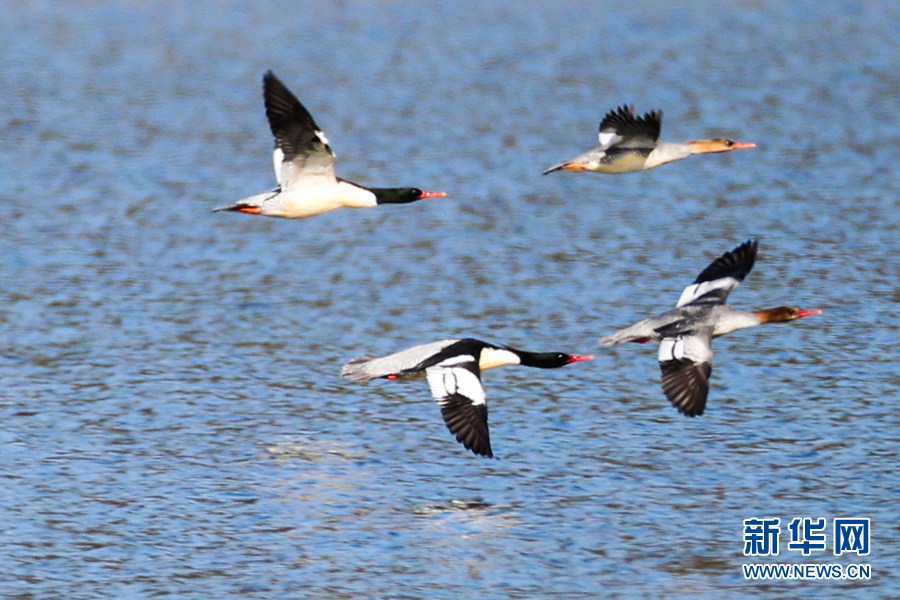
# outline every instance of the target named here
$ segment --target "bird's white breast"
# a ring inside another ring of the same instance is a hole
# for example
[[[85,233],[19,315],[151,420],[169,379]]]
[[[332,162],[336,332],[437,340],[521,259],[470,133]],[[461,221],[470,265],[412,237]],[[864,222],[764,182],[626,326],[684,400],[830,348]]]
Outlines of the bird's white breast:
[[[485,370],[502,366],[520,364],[520,359],[518,355],[508,350],[500,348],[491,348],[487,347],[481,350],[479,365],[479,369]]]
[[[660,141],[650,154],[646,158],[643,169],[649,169],[677,160],[689,157],[693,154],[693,150],[689,144],[673,143]]]
[[[598,170],[605,173],[614,174],[629,173],[643,170],[647,168],[647,157],[637,152],[627,152],[619,155],[613,161],[606,163],[601,163]]]

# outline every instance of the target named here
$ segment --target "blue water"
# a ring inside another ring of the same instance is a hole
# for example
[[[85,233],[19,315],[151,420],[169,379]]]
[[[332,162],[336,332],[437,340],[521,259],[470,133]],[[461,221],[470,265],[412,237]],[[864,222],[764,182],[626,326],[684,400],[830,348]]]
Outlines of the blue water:
[[[672,598],[899,597],[898,484],[897,338],[900,333],[900,118],[900,10],[895,2],[478,2],[406,3],[396,2],[62,3],[4,2],[0,22],[0,381],[0,596],[19,599],[177,598]],[[709,407],[697,420],[678,416],[661,394],[652,346],[599,347],[597,338],[670,306],[707,262],[752,236],[761,239],[758,265],[730,300],[743,309],[793,304],[826,312],[798,323],[743,332],[718,340]],[[301,222],[208,212],[211,208],[272,187],[271,141],[260,98],[260,75],[270,67],[296,92],[328,135],[338,156],[338,175],[368,185],[411,185],[450,193],[446,199],[364,211],[344,210]],[[446,430],[424,382],[350,383],[336,375],[346,360],[454,336],[471,336],[528,349],[597,354],[596,360],[558,370],[502,369],[486,374],[495,461],[465,453]],[[601,114],[622,102],[664,111],[663,137],[676,141],[719,135],[758,143],[758,149],[687,160],[632,176],[540,172],[592,146]],[[745,582],[742,563],[871,564],[869,581]],[[871,555],[833,557],[830,526],[836,516],[872,519]],[[778,516],[783,526],[779,557],[744,558],[742,520]],[[787,524],[793,517],[828,518],[828,549],[807,559],[787,548]]]

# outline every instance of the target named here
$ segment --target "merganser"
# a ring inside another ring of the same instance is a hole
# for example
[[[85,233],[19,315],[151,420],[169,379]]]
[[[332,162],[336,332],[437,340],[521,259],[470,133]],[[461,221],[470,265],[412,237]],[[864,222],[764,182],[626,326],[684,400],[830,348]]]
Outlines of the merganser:
[[[419,200],[446,196],[445,192],[430,192],[411,187],[395,188],[369,188],[335,177],[335,156],[323,131],[318,127],[310,114],[294,95],[272,72],[268,71],[263,78],[264,99],[266,114],[275,142],[273,160],[278,186],[272,191],[245,198],[227,206],[217,208],[212,211],[230,211],[284,218],[304,218],[318,215],[340,208],[366,208],[389,203],[407,203]]]
[[[441,409],[442,416],[449,430],[463,446],[476,454],[488,457],[493,456],[490,442],[486,396],[480,377],[481,371],[505,365],[521,365],[540,368],[558,368],[568,364],[593,359],[592,355],[571,355],[558,352],[536,353],[519,350],[508,346],[497,346],[474,338],[443,340],[413,347],[385,357],[362,356],[352,359],[341,369],[341,375],[356,381],[364,382],[375,378],[396,379],[421,379],[424,373],[433,395]]]
[[[649,169],[696,154],[727,152],[733,150],[755,148],[757,144],[751,143],[735,142],[729,139],[719,138],[690,141],[685,143],[673,143],[658,140],[661,127],[662,111],[651,111],[640,117],[636,117],[633,106],[622,106],[607,113],[599,126],[599,147],[584,153],[569,161],[560,163],[546,170],[544,175],[561,170],[582,170],[613,174],[634,172]]]
[[[667,398],[678,411],[688,416],[698,416],[704,412],[708,393],[712,358],[711,339],[733,331],[768,323],[788,322],[807,316],[822,314],[822,310],[805,310],[792,306],[784,306],[753,312],[740,311],[725,303],[729,293],[746,277],[754,265],[758,244],[756,240],[749,240],[735,249],[720,256],[701,272],[693,283],[684,289],[675,309],[644,320],[601,339],[600,344],[608,346],[627,341],[641,343],[651,341],[660,343],[658,358],[662,375],[662,388]]]

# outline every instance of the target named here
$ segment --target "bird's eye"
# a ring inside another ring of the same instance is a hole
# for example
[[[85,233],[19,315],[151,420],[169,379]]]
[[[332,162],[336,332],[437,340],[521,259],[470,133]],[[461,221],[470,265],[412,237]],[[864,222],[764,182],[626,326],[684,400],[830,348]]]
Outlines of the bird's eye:
[[[727,147],[731,147],[735,144],[734,143],[732,140],[728,139],[725,140],[725,144]]]
[[[422,196],[423,194],[422,190],[421,190],[417,188],[412,188],[410,194],[411,192],[411,195],[417,198]]]

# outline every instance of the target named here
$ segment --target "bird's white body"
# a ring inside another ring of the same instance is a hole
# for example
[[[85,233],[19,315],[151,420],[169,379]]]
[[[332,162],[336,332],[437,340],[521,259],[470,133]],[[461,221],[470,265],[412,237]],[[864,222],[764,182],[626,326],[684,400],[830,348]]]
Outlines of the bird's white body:
[[[229,205],[213,210],[241,212],[279,218],[300,219],[319,215],[341,208],[370,208],[382,203],[405,203],[427,198],[446,196],[441,192],[424,192],[416,188],[369,188],[335,177],[335,156],[324,133],[316,124],[311,115],[287,87],[270,72],[264,74],[263,85],[266,113],[275,142],[272,158],[278,187],[271,191],[247,197]]]
[[[298,219],[316,216],[341,208],[369,208],[377,205],[376,197],[372,192],[364,188],[345,181],[339,181],[331,184],[325,183],[294,187],[285,191],[276,190],[242,199],[237,203],[258,206],[262,215],[266,216]]]

